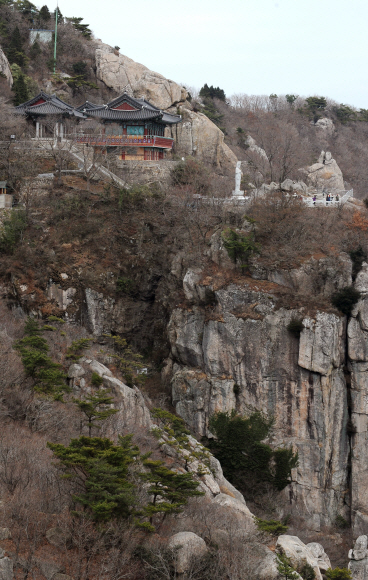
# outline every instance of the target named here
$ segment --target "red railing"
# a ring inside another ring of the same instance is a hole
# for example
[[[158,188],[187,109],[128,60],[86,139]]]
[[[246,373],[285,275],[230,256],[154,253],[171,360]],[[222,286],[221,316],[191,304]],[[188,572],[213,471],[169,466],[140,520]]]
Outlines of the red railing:
[[[72,138],[78,143],[84,143],[96,146],[115,146],[144,147],[152,147],[169,149],[173,149],[174,140],[166,137],[146,135],[138,136],[130,136],[122,135],[124,136],[104,135],[76,135]]]

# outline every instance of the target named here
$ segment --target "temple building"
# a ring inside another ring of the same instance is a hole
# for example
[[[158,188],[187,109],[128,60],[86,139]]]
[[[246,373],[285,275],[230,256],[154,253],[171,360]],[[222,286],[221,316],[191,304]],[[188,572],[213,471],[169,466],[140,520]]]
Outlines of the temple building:
[[[64,102],[54,94],[48,95],[42,91],[39,94],[23,104],[17,106],[14,110],[16,114],[25,115],[35,126],[35,138],[46,138],[59,137],[63,138],[66,134],[66,119],[72,119],[77,122],[82,119],[86,119],[85,115],[78,110]]]
[[[94,146],[106,147],[108,151],[117,150],[120,159],[131,160],[154,160],[163,159],[168,151],[172,151],[174,140],[165,136],[165,126],[176,124],[182,120],[180,115],[173,115],[165,112],[156,107],[143,98],[136,99],[125,93],[106,105],[97,105],[87,102],[77,108],[78,111],[91,118],[100,120],[102,126],[100,135],[78,134],[77,141],[83,143],[89,143]]]
[[[156,107],[143,98],[136,99],[126,93],[122,95],[105,105],[98,105],[87,101],[78,107],[74,108],[63,101],[55,95],[48,95],[41,91],[37,96],[15,108],[15,113],[25,115],[35,126],[35,139],[50,138],[65,138],[72,139],[81,144],[85,144],[102,149],[108,153],[113,151],[121,160],[135,160],[139,161],[164,159],[173,148],[174,140],[165,136],[165,127],[181,122],[181,116],[168,113]]]

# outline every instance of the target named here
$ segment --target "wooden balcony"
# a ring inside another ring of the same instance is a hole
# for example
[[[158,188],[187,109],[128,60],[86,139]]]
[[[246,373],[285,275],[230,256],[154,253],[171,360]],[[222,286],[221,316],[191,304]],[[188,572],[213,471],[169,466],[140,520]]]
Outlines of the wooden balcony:
[[[173,148],[174,140],[166,137],[146,135],[142,136],[114,135],[80,135],[78,134],[73,137],[77,143],[87,144],[100,147],[112,146],[135,147],[151,147],[171,150]]]

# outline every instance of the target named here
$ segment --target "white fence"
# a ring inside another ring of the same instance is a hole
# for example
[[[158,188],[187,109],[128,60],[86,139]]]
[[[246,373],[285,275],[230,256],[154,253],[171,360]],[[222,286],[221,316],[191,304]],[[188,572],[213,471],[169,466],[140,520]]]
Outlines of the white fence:
[[[334,201],[328,201],[325,199],[318,199],[315,201],[313,201],[313,198],[307,198],[303,197],[303,201],[305,202],[308,207],[333,207],[341,205],[344,205],[347,200],[351,197],[353,197],[353,189],[345,192],[345,190],[337,192],[334,196]],[[339,201],[336,200],[336,195],[339,195]]]

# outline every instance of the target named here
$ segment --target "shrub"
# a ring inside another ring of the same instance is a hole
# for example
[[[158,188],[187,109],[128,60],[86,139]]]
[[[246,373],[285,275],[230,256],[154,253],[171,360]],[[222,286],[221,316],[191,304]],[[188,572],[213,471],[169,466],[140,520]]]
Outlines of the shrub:
[[[353,280],[355,280],[357,275],[360,271],[362,267],[363,262],[367,259],[367,255],[366,253],[360,245],[356,250],[352,250],[350,253],[350,257],[352,261],[353,266],[352,271],[352,276]]]
[[[244,235],[230,228],[222,232],[222,240],[230,258],[235,264],[240,262],[240,267],[243,269],[248,267],[248,262],[252,254],[260,252],[259,244],[256,243],[254,239],[254,234],[252,231],[249,235]]]
[[[338,514],[335,519],[335,526],[340,529],[344,529],[349,527],[349,523],[348,522],[344,517],[339,514]]]
[[[83,350],[84,350],[90,346],[90,342],[93,340],[91,339],[82,338],[77,340],[73,341],[70,347],[68,347],[67,351],[66,358],[69,358],[73,360],[77,360],[81,357]]]
[[[247,479],[252,478],[259,482],[268,482],[281,492],[290,482],[291,469],[298,465],[298,454],[289,449],[278,449],[274,450],[268,445],[262,442],[270,435],[273,424],[273,419],[267,418],[260,412],[256,412],[247,417],[240,416],[234,410],[230,413],[219,412],[210,418],[210,430],[217,438],[209,444],[215,455],[221,463],[226,477],[233,483],[242,486]]]
[[[300,337],[300,334],[304,328],[302,319],[292,318],[288,325],[287,326],[287,330],[292,334],[298,338]]]
[[[37,391],[54,397],[55,399],[62,400],[63,392],[71,391],[66,382],[66,375],[64,374],[60,365],[53,362],[48,354],[49,348],[47,341],[40,335],[43,329],[40,329],[38,323],[33,319],[29,317],[26,322],[24,331],[25,335],[23,339],[19,340],[13,347],[20,353],[24,369],[26,373],[33,381],[33,388]]]
[[[325,573],[326,579],[329,580],[352,580],[352,576],[350,570],[349,570],[345,568],[337,568],[333,569],[333,571],[330,567]]]
[[[277,554],[277,561],[278,559],[277,565],[278,571],[281,577],[285,580],[298,580],[298,575],[294,568],[292,567],[291,562],[289,558],[282,554]]]
[[[12,254],[22,238],[23,233],[27,225],[27,221],[25,211],[21,210],[12,210],[8,218],[4,220],[2,230],[0,236],[0,253]]]
[[[315,580],[316,575],[314,570],[312,566],[306,562],[305,562],[303,566],[302,567],[298,569],[300,576],[302,576],[303,580]]]
[[[277,520],[263,520],[259,518],[256,518],[257,527],[260,530],[276,536],[287,533],[288,526]]]
[[[125,294],[126,294],[130,295],[133,290],[134,286],[134,281],[129,278],[124,277],[120,277],[117,279],[116,286],[116,290]]]
[[[98,387],[102,385],[103,384],[103,380],[101,376],[96,372],[93,372],[92,375],[91,379],[91,383],[94,387]]]
[[[344,314],[348,316],[350,315],[354,306],[359,300],[361,295],[359,291],[352,286],[348,286],[341,289],[331,296],[331,300],[332,304],[339,310]]]

